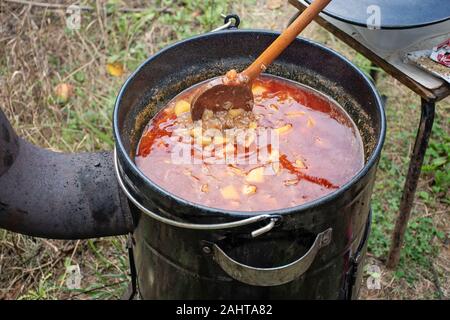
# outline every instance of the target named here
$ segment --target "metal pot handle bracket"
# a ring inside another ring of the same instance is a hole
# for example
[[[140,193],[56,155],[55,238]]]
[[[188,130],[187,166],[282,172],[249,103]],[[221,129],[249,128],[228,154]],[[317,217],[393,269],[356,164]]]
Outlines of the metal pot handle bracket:
[[[210,31],[210,32],[214,32],[223,30],[228,29],[236,29],[238,28],[240,23],[240,19],[238,15],[236,14],[231,14],[227,15],[221,14],[222,18],[224,18],[224,24]]]
[[[275,286],[285,284],[294,280],[302,275],[307,271],[314,260],[319,250],[330,243],[332,234],[332,227],[318,234],[309,250],[301,257],[297,260],[284,266],[269,268],[261,268],[249,266],[236,261],[226,254],[217,244],[205,242],[207,247],[212,251],[213,260],[220,265],[220,266],[230,277],[243,283],[255,286]],[[209,251],[204,249],[203,251]]]

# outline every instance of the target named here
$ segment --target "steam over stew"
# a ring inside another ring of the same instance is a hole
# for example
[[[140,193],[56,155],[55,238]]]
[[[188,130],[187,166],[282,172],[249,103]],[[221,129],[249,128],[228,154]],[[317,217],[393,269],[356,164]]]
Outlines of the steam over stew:
[[[188,201],[215,208],[244,211],[259,211],[272,210],[296,206],[323,196],[337,189],[347,182],[362,168],[364,161],[362,142],[355,124],[339,105],[314,90],[296,83],[276,77],[264,75],[255,80],[252,88],[255,99],[254,112],[245,112],[241,109],[232,109],[215,114],[207,110],[202,119],[193,123],[190,117],[190,103],[199,85],[187,89],[178,95],[150,121],[144,131],[138,146],[135,161],[139,169],[152,181],[169,192]]]

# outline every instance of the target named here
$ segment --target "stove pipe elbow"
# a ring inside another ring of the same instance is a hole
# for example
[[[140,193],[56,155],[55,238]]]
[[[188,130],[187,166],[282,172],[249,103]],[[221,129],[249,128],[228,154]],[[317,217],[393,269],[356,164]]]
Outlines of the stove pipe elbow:
[[[133,230],[133,224],[126,197],[120,192],[113,168],[113,152],[79,153],[70,154],[54,152],[34,146],[17,136],[4,114],[0,109],[0,228],[32,236],[57,239],[80,239],[127,234]]]

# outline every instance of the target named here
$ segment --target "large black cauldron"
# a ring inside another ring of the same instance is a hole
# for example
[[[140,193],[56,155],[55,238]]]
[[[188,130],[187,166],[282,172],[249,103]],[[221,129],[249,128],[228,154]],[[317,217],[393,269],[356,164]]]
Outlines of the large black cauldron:
[[[114,114],[114,132],[117,152],[116,167],[121,185],[131,202],[136,227],[134,232],[135,258],[140,296],[147,299],[276,298],[300,299],[304,298],[331,299],[356,297],[359,286],[355,279],[361,275],[356,270],[365,253],[365,245],[370,223],[370,200],[377,165],[385,134],[385,119],[381,100],[373,85],[362,72],[346,59],[332,50],[310,41],[298,39],[268,68],[267,72],[305,84],[330,96],[344,107],[359,127],[365,147],[365,166],[352,180],[338,190],[318,200],[296,207],[277,211],[245,212],[217,210],[188,202],[160,188],[142,174],[133,162],[135,149],[144,126],[155,113],[180,91],[200,81],[219,75],[232,68],[242,70],[274,40],[277,34],[259,31],[239,31],[235,30],[206,34],[176,43],[151,57],[130,77],[122,88],[116,102]]]

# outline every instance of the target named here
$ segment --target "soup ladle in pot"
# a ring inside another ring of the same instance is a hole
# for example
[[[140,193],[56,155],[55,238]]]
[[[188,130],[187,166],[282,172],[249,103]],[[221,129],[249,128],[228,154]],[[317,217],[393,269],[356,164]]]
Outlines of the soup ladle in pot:
[[[205,110],[210,110],[214,113],[220,111],[227,111],[231,109],[243,109],[246,111],[251,111],[253,107],[252,81],[270,65],[309,24],[328,4],[332,0],[315,0],[310,6],[299,15],[267,49],[248,67],[240,73],[233,69],[229,71],[223,76],[214,79],[202,86],[194,97],[191,106],[191,116],[193,121],[201,119]]]

